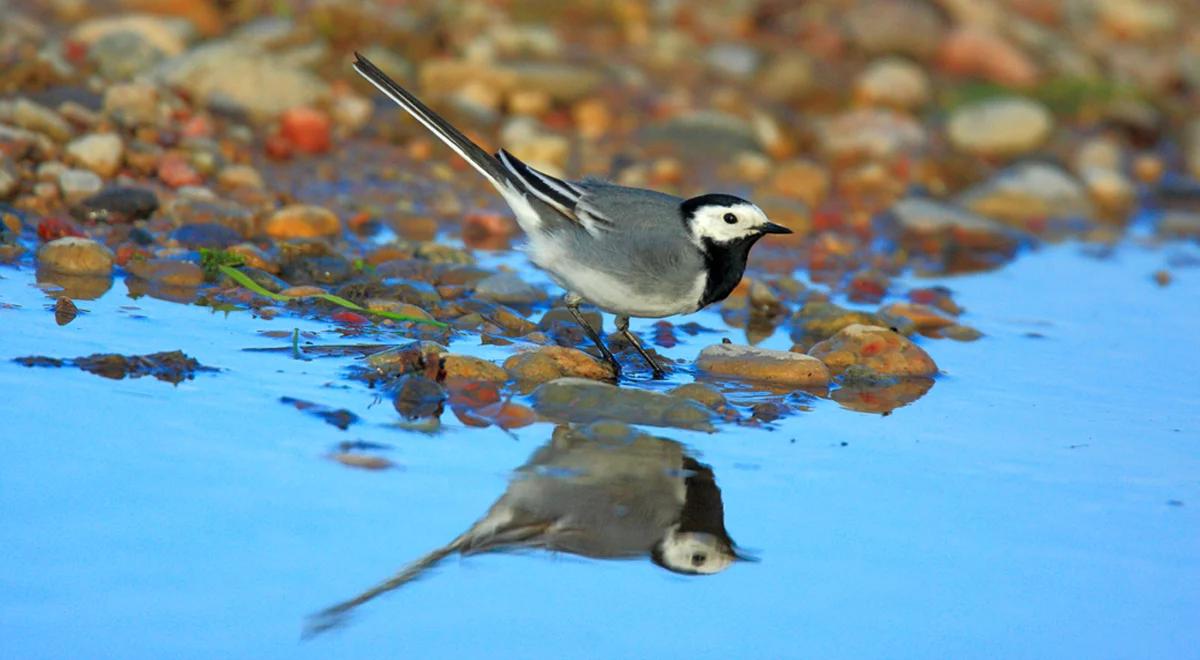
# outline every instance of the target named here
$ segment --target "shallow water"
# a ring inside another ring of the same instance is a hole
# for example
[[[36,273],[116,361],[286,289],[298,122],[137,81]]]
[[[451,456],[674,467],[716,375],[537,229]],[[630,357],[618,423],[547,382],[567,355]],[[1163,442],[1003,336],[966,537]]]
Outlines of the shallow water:
[[[0,269],[0,311],[0,378],[5,456],[0,462],[0,653],[5,657],[123,657],[624,656],[765,657],[886,656],[1185,657],[1200,643],[1200,356],[1200,270],[1177,267],[1173,284],[1161,289],[1148,276],[1186,246],[1152,250],[1129,244],[1100,259],[1072,245],[1034,251],[999,272],[943,279],[985,338],[973,343],[922,340],[945,374],[926,396],[886,417],[848,411],[825,399],[767,429],[724,425],[714,434],[655,429],[651,433],[683,442],[711,467],[724,496],[726,524],[734,539],[761,559],[709,577],[682,577],[642,560],[604,561],[535,552],[450,559],[423,579],[361,607],[347,627],[300,642],[305,616],[359,592],[467,529],[504,492],[509,474],[550,437],[553,426],[543,422],[514,432],[463,427],[447,412],[436,436],[401,430],[390,404],[344,374],[352,358],[294,360],[289,353],[246,352],[242,348],[287,345],[258,331],[297,329],[321,333],[315,343],[343,343],[327,324],[282,318],[271,320],[128,296],[121,281],[69,326],[58,327],[29,271]],[[10,360],[23,355],[79,356],[95,352],[145,353],[175,348],[219,369],[175,386],[148,378],[114,381],[71,369],[29,369]],[[378,472],[350,469],[324,457],[347,439],[380,443],[401,469]],[[284,395],[350,409],[363,420],[345,432],[278,402]],[[724,335],[741,342],[740,329],[687,337],[667,355],[688,359]],[[497,359],[509,351],[462,340],[454,349]],[[691,318],[710,328],[727,328],[714,311]],[[781,329],[765,345],[785,349],[790,343]]]

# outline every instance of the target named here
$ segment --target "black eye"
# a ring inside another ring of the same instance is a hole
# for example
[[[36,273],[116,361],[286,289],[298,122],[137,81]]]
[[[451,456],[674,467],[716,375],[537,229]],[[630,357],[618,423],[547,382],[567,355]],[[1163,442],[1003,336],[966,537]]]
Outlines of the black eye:
[[[738,218],[732,213],[726,213],[723,217],[724,221],[729,224],[735,224],[738,222]]]
[[[697,567],[703,565],[706,560],[706,555],[700,553],[696,553],[691,556],[691,561],[692,565]]]

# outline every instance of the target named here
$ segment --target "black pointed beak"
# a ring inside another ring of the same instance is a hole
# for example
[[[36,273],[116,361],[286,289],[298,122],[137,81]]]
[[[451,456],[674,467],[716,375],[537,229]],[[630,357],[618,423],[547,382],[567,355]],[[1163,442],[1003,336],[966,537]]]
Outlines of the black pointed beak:
[[[767,222],[759,227],[760,232],[764,234],[789,234],[793,233],[793,230],[778,224]]]

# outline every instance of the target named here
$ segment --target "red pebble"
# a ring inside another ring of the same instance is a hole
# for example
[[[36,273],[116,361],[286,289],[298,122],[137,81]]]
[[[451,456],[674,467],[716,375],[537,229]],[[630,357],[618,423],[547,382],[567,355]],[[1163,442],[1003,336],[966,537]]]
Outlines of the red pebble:
[[[290,158],[293,154],[293,149],[291,143],[280,134],[276,133],[267,137],[264,144],[265,151],[268,157],[277,160],[284,160]]]
[[[86,233],[82,230],[70,220],[59,217],[45,217],[38,222],[37,229],[37,234],[40,240],[47,242],[55,240],[59,238],[70,236],[79,237],[87,237]]]
[[[181,135],[185,137],[203,138],[210,137],[213,133],[213,127],[212,123],[207,116],[201,115],[196,115],[186,120],[182,126],[181,131]]]
[[[190,185],[200,185],[203,181],[201,175],[189,164],[183,155],[172,153],[168,153],[160,160],[157,171],[158,178],[168,185],[174,188]]]
[[[305,107],[297,107],[285,111],[281,118],[280,135],[289,142],[298,153],[316,154],[328,151],[331,146],[331,121],[326,114],[316,109]]]
[[[71,40],[66,40],[63,44],[63,54],[65,59],[74,64],[81,64],[86,60],[88,53],[88,48],[87,44],[79,41]]]
[[[334,314],[333,319],[338,322],[349,325],[363,325],[368,323],[369,319],[362,315],[352,311],[342,311]]]

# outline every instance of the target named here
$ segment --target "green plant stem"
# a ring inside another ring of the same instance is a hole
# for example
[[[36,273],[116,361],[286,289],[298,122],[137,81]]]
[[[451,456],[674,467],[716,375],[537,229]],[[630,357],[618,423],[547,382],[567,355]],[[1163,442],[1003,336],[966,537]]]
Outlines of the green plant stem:
[[[415,317],[384,311],[370,310],[339,296],[327,293],[321,293],[312,296],[354,311],[399,321],[425,324],[437,327],[449,327],[446,323],[434,320]],[[220,271],[241,286],[261,296],[277,301],[285,302],[301,298],[301,296],[290,296],[271,292],[267,290],[240,271],[228,265],[217,265]]]

